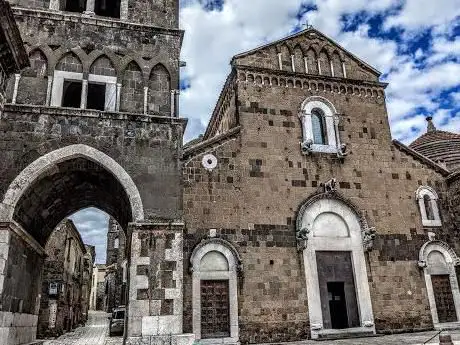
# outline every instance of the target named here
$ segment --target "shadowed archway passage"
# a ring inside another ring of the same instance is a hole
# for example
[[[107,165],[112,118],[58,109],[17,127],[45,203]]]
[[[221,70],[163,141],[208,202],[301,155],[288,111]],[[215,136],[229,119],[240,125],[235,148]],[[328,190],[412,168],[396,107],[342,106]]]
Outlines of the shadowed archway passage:
[[[112,216],[118,221],[122,228],[126,230],[128,222],[132,221],[132,214],[129,199],[123,187],[113,174],[97,163],[85,158],[80,157],[57,163],[53,165],[35,181],[29,186],[18,202],[14,212],[13,219],[17,222],[40,244],[44,245],[49,235],[60,221],[69,215],[83,208],[92,206],[100,209]]]

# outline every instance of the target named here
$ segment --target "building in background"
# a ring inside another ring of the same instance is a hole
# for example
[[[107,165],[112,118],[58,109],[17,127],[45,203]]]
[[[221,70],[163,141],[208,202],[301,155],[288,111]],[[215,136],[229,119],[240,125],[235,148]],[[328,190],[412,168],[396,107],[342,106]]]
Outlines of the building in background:
[[[66,219],[58,225],[49,238],[46,244],[45,249],[47,256],[44,263],[42,286],[42,294],[38,322],[38,337],[42,338],[60,335],[73,329],[87,318],[84,315],[87,296],[87,283],[84,276],[90,273],[85,271],[85,267],[92,259],[88,254],[78,231],[70,219]]]
[[[95,264],[93,268],[92,281],[91,295],[90,302],[90,310],[106,310],[106,284],[105,280],[106,270],[106,264]]]
[[[106,271],[106,275],[105,279],[106,283],[106,311],[111,312],[113,308],[126,304],[126,281],[124,281],[124,268],[126,268],[126,256],[125,252],[126,248],[125,246],[126,240],[124,231],[114,219],[110,217],[107,236],[107,248]]]
[[[81,307],[82,311],[82,316],[84,321],[87,321],[88,317],[88,312],[90,308],[90,303],[92,283],[93,272],[93,268],[95,261],[96,254],[95,250],[95,246],[89,245],[85,245],[86,251],[84,258],[83,272],[82,299]]]

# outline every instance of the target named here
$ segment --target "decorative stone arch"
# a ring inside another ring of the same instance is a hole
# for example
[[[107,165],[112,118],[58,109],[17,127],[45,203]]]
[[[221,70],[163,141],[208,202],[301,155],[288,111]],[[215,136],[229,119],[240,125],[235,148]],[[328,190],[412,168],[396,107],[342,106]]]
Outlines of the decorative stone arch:
[[[39,178],[53,167],[53,165],[71,159],[82,157],[90,160],[100,165],[114,175],[125,191],[128,197],[130,203],[133,221],[141,223],[144,219],[144,213],[143,204],[138,190],[134,182],[127,172],[113,159],[104,153],[92,147],[82,144],[76,144],[61,148],[46,154],[37,159],[20,172],[8,187],[0,207],[0,221],[7,222],[13,221],[13,217],[16,205],[28,188]]]
[[[120,73],[124,73],[124,72],[129,64],[133,62],[137,64],[142,72],[143,74],[143,80],[144,86],[148,78],[148,74],[146,71],[145,61],[142,59],[135,56],[126,56],[121,59],[119,66]]]
[[[55,70],[57,65],[66,54],[71,53],[75,54],[76,56],[80,61],[83,67],[83,71],[85,71],[85,69],[87,57],[86,53],[80,48],[75,47],[75,48],[60,47],[53,53],[54,59],[50,60],[50,64],[49,67],[51,71]]]
[[[415,193],[416,199],[418,203],[420,213],[423,226],[435,227],[442,226],[438,204],[438,195],[432,187],[428,186],[420,186]],[[428,197],[429,201],[429,205],[427,205],[431,208],[432,216],[431,218],[427,213],[427,209],[425,203],[425,202]]]
[[[117,75],[119,75],[120,71],[121,71],[120,66],[119,58],[111,51],[107,49],[102,49],[104,50],[94,50],[89,54],[88,55],[86,63],[84,66],[85,73],[86,72],[90,73],[90,70],[94,63],[101,57],[105,56],[111,63],[115,70]]]
[[[210,239],[202,240],[194,249],[190,258],[190,269],[192,272],[192,286],[193,332],[197,340],[204,344],[215,344],[219,343],[226,344],[239,344],[238,305],[238,284],[237,280],[238,276],[242,271],[242,263],[240,255],[234,246],[227,241],[217,238]],[[202,339],[201,322],[201,280],[228,280],[229,288],[228,292],[229,296],[229,312],[230,316],[229,325],[229,336],[221,338],[210,338]]]
[[[336,192],[314,194],[300,205],[296,222],[298,247],[301,251],[304,263],[311,332],[312,339],[316,339],[323,335],[331,333],[337,334],[343,330],[324,329],[324,324],[319,272],[318,274],[317,252],[349,252],[352,265],[358,313],[358,325],[352,328],[344,329],[343,332],[348,333],[358,332],[375,333],[374,319],[367,276],[366,261],[364,253],[368,243],[368,234],[374,231],[369,228],[363,212],[353,203]],[[326,228],[325,224],[329,224]]]
[[[450,320],[448,324],[460,325],[460,291],[455,268],[456,266],[460,265],[460,259],[455,252],[447,243],[437,240],[427,242],[420,248],[418,266],[423,269],[424,273],[427,292],[434,328],[439,329],[445,328],[447,322],[440,319],[436,302],[436,292],[433,283],[432,276],[448,276],[448,280],[450,284],[455,310],[455,314],[456,320]]]

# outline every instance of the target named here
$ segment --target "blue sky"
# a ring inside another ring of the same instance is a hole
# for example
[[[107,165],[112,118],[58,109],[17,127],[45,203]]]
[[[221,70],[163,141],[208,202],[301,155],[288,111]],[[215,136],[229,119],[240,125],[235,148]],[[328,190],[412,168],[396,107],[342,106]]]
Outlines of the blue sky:
[[[229,63],[232,56],[286,36],[302,29],[307,22],[383,73],[381,80],[389,83],[387,90],[387,105],[393,137],[407,144],[426,130],[425,116],[432,115],[438,129],[460,132],[460,0],[249,0],[181,0],[181,28],[186,30],[181,59],[188,64],[182,71],[181,116],[189,119],[185,140],[190,140],[204,131],[229,70]],[[96,244],[98,262],[104,262],[108,216],[95,209],[86,209],[72,216],[85,242]]]
[[[307,22],[383,73],[381,80],[390,83],[387,89],[387,105],[393,136],[407,144],[426,130],[425,116],[432,115],[438,128],[457,132],[460,127],[460,20],[460,4],[458,0],[284,0],[181,0],[181,27],[186,30],[182,56],[187,65],[182,71],[181,115],[189,119],[186,141],[203,132],[229,70],[229,62],[233,55],[286,36],[303,28]]]

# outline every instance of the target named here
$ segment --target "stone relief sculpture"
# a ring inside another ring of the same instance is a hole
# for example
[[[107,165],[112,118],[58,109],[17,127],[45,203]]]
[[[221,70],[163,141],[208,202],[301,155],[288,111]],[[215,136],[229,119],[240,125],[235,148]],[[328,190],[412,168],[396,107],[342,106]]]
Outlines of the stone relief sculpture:
[[[305,227],[304,227],[299,230],[296,231],[296,238],[297,246],[297,250],[300,251],[304,250],[307,246],[308,238],[308,234],[309,234],[311,230],[309,228]]]

